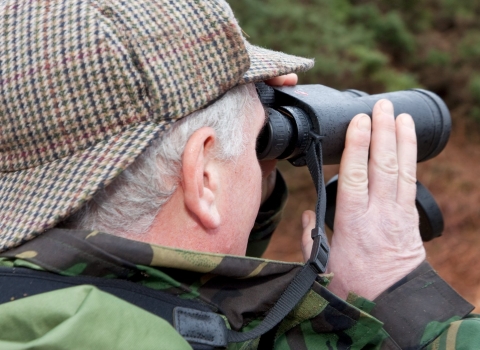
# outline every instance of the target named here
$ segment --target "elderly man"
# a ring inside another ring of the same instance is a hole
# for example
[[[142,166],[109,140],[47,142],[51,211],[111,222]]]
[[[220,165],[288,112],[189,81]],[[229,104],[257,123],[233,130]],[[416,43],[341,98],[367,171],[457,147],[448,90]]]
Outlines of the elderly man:
[[[1,141],[0,220],[0,349],[161,349],[208,348],[344,349],[451,348],[479,344],[478,319],[467,315],[473,309],[434,273],[427,263],[418,230],[418,220],[415,208],[415,133],[411,117],[402,114],[395,121],[391,103],[384,100],[376,104],[372,119],[358,114],[350,123],[340,173],[337,214],[329,267],[333,275],[319,276],[297,304],[285,309],[285,317],[272,316],[290,290],[302,265],[244,257],[248,245],[267,241],[278,221],[286,186],[274,170],[275,162],[258,164],[255,141],[266,120],[253,83],[263,81],[273,85],[295,85],[296,74],[312,67],[312,61],[255,47],[246,42],[227,4],[222,1],[152,1],[8,0],[0,3]],[[301,217],[304,229],[302,246],[307,261],[311,250],[315,213],[308,211]]]

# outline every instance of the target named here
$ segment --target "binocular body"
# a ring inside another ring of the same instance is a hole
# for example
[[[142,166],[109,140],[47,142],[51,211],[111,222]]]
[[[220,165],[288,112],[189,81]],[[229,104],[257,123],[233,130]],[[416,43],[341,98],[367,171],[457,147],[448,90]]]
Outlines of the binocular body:
[[[449,111],[442,99],[432,92],[419,89],[371,95],[355,90],[340,91],[321,85],[301,85],[293,87],[270,87],[260,82],[257,87],[260,98],[266,109],[269,118],[257,141],[257,159],[287,159],[295,166],[306,166],[306,154],[311,144],[321,138],[323,164],[339,164],[343,152],[348,125],[355,115],[365,113],[371,117],[375,103],[382,99],[388,99],[393,103],[395,114],[409,113],[414,120],[417,138],[417,162],[425,161],[438,155],[447,144],[451,129],[451,120]],[[441,235],[444,226],[442,213],[430,192],[417,181],[416,205],[420,218],[420,232],[423,240],[428,241]],[[326,185],[326,201],[325,222],[333,230],[336,202],[337,181],[335,177]]]
[[[415,123],[418,149],[417,156],[418,162],[433,158],[441,152],[448,141],[451,128],[451,120],[449,111],[442,99],[432,92],[420,89],[416,89],[372,95],[356,90],[339,91],[322,85],[299,85],[292,87],[270,87],[262,83],[256,85],[260,98],[265,106],[269,119],[259,138],[257,145],[257,152],[259,159],[288,159],[293,165],[300,166],[305,165],[305,154],[312,137],[322,137],[323,157],[323,164],[339,164],[344,146],[347,127],[354,116],[360,113],[365,113],[371,117],[375,103],[381,99],[389,99],[393,104],[396,116],[405,112],[411,115]]]

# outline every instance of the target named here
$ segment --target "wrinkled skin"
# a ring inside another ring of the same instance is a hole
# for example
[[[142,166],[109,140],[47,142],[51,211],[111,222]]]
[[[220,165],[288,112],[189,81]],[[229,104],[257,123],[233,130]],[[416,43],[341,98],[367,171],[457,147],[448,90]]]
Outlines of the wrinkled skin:
[[[340,166],[337,200],[337,205],[328,271],[336,275],[328,289],[344,299],[352,291],[372,300],[394,283],[412,271],[424,260],[426,255],[419,232],[418,215],[415,205],[416,187],[416,155],[417,151],[415,129],[411,116],[403,114],[394,119],[393,105],[388,100],[381,100],[374,106],[372,122],[367,115],[357,115],[351,122],[348,128],[345,147]],[[303,214],[302,221],[304,227],[303,242],[303,249],[305,260],[309,257],[312,244],[310,233],[315,221],[315,213],[308,211]]]

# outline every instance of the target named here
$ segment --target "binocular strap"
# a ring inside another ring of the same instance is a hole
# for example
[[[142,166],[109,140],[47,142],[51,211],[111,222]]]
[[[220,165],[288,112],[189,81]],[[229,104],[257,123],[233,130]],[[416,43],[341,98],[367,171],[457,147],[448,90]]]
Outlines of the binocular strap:
[[[257,327],[244,333],[228,330],[228,342],[242,342],[259,337],[272,329],[283,320],[311,288],[319,273],[325,273],[329,254],[329,248],[327,239],[324,228],[326,204],[326,196],[325,185],[323,175],[322,150],[322,137],[311,133],[312,141],[306,155],[307,165],[315,185],[317,192],[316,217],[316,226],[312,231],[312,238],[314,241],[310,258],[304,266],[297,274],[267,315]]]

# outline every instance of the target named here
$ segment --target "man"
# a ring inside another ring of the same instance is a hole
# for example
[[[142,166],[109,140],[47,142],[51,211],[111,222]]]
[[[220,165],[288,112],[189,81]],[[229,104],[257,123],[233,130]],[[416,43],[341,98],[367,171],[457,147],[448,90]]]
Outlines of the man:
[[[266,119],[252,83],[262,81],[275,85],[295,85],[295,74],[311,67],[313,61],[253,47],[245,41],[231,11],[223,1],[96,1],[62,0],[47,2],[38,0],[1,2],[0,61],[2,100],[1,108],[0,263],[3,278],[0,287],[0,348],[13,349],[39,348],[177,349],[227,346],[217,342],[227,327],[243,333],[253,329],[268,315],[303,265],[243,257],[250,235],[252,243],[266,240],[275,227],[285,190],[281,177],[275,175],[274,162],[260,165],[256,157],[256,139]],[[394,120],[392,104],[382,100],[374,107],[373,120],[361,114],[350,123],[340,173],[337,214],[329,268],[335,275],[327,290],[329,278],[319,277],[293,311],[255,338],[228,344],[232,348],[384,348],[450,348],[456,344],[472,348],[478,343],[478,318],[465,318],[472,309],[426,265],[414,204],[416,148],[412,118],[404,114]],[[308,259],[315,214],[308,211],[303,216],[303,251]],[[166,310],[142,302],[153,297],[162,305],[175,305],[173,326],[162,318]],[[219,320],[217,332],[210,326]]]

